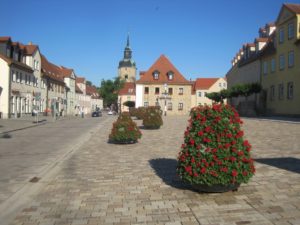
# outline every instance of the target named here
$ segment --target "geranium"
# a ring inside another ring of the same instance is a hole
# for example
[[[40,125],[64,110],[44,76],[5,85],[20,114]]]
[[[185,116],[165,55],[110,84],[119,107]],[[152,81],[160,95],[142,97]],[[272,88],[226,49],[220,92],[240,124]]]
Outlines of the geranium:
[[[115,143],[133,143],[137,142],[137,140],[141,138],[142,135],[140,131],[135,122],[133,122],[131,118],[129,113],[125,112],[123,112],[118,118],[116,122],[113,123],[113,127],[109,136],[109,141]]]
[[[244,133],[240,128],[242,122],[236,110],[232,106],[221,104],[215,104],[212,106],[200,106],[192,109],[190,114],[189,125],[185,133],[184,140],[184,144],[182,144],[178,159],[177,173],[181,179],[192,184],[204,184],[209,185],[218,184],[225,185],[235,183],[239,184],[248,182],[250,178],[254,175],[255,171],[253,160],[250,155],[251,145],[248,141],[243,139]]]

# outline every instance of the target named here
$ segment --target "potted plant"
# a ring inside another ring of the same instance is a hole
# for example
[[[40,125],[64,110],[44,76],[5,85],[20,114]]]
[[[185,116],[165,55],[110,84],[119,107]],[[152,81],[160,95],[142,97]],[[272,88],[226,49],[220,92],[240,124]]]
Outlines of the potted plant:
[[[143,118],[143,124],[144,128],[149,129],[159,129],[163,124],[163,122],[160,111],[161,112],[159,108],[155,106],[150,106],[146,108],[146,111]]]
[[[236,110],[232,106],[221,104],[215,104],[212,106],[201,106],[191,109],[189,124],[184,134],[184,142],[181,147],[181,150],[178,157],[177,173],[182,180],[189,183],[198,190],[204,192],[223,192],[237,189],[241,183],[247,183],[254,174],[255,170],[253,160],[250,155],[251,146],[249,142],[243,138],[244,134],[240,127],[242,122]]]
[[[133,122],[128,112],[124,112],[122,113],[121,113],[116,122],[113,123],[113,127],[109,136],[109,142],[111,143],[124,144],[128,144],[135,143],[140,139],[142,135],[140,131],[135,122]]]

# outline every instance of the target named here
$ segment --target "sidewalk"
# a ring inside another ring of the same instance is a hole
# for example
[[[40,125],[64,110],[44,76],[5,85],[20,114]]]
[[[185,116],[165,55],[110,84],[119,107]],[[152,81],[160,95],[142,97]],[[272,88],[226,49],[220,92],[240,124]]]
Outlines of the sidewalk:
[[[90,140],[57,168],[57,173],[45,180],[41,180],[43,185],[41,189],[18,215],[10,225],[90,225],[145,224],[149,225],[158,224],[175,225],[179,224],[186,225],[198,224],[207,225],[240,225],[244,224],[271,225],[300,224],[300,156],[299,147],[300,125],[265,121],[244,119],[243,127],[247,138],[253,146],[253,156],[256,161],[256,174],[248,184],[242,184],[238,191],[219,194],[201,194],[193,191],[176,177],[176,158],[183,140],[183,135],[187,122],[188,117],[164,116],[164,126],[158,130],[142,130],[143,136],[139,143],[128,145],[116,145],[107,143],[107,138],[111,128],[111,120],[106,121],[106,126],[96,132]]]
[[[0,119],[0,135],[7,134],[7,133],[19,130],[26,129],[32,127],[43,125],[50,122],[63,121],[61,120],[81,118],[79,117],[71,116],[57,117],[55,120],[53,117],[49,116],[40,116],[38,117],[38,121],[37,123],[37,118],[33,116],[27,116],[19,118],[4,119]]]

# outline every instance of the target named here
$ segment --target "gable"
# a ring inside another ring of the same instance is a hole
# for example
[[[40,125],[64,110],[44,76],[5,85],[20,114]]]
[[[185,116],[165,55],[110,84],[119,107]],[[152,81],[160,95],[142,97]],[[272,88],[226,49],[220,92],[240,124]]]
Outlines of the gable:
[[[137,82],[137,83],[146,84],[152,83],[157,84],[161,84],[165,83],[172,84],[192,84],[188,81],[184,77],[177,69],[169,60],[166,56],[162,55],[161,55],[149,69],[148,71],[142,73],[141,77],[140,78]]]
[[[290,10],[284,5],[283,5],[278,16],[277,21],[276,19],[276,24],[277,26],[280,25],[290,19],[294,17],[295,15],[295,13],[294,13]]]

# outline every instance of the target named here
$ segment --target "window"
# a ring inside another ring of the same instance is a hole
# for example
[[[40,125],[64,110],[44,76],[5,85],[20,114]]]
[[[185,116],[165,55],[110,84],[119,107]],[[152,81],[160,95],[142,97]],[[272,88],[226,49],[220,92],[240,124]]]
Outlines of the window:
[[[288,54],[288,67],[293,67],[294,65],[294,51],[290,51]]]
[[[16,82],[20,82],[19,72],[16,72]]]
[[[173,80],[174,75],[172,71],[169,71],[167,74],[169,80]]]
[[[155,94],[159,94],[160,93],[159,88],[160,87],[156,87],[155,90]]]
[[[156,80],[160,79],[159,78],[159,71],[154,71],[153,74],[153,78]]]
[[[293,99],[293,82],[289,82],[287,85],[287,98],[289,99]]]
[[[223,83],[223,87],[226,87],[226,83]]]
[[[219,83],[219,87],[222,87],[222,83]]]
[[[276,65],[275,64],[275,59],[274,57],[271,61],[271,72],[275,72]]]
[[[7,47],[6,52],[6,56],[9,57],[10,57],[10,49],[11,48]]]
[[[179,95],[183,95],[183,88],[179,88]]]
[[[133,89],[128,89],[128,93],[133,93]]]
[[[280,30],[279,28],[279,43],[283,43],[284,41],[284,31],[282,27]]]
[[[168,94],[171,95],[173,94],[173,88],[169,88],[168,90]]]
[[[168,102],[167,109],[170,111],[172,111],[172,102]]]
[[[204,96],[206,97],[207,92],[204,92]]]
[[[267,65],[267,61],[266,61],[264,62],[263,63],[263,74],[266,75],[267,73],[267,68],[268,70]]]
[[[279,99],[283,99],[284,91],[284,85],[283,84],[279,84],[278,87],[278,97]]]
[[[149,103],[148,102],[144,102],[144,107],[148,107],[149,105]]]
[[[285,66],[284,57],[283,53],[282,55],[279,56],[279,66],[280,70],[283,70]]]
[[[288,25],[288,39],[293,39],[294,37],[294,25],[295,24],[291,23],[289,24]]]
[[[275,88],[273,84],[270,88],[270,100],[274,100],[275,96]]]
[[[144,94],[149,94],[149,87],[145,87],[144,92]]]
[[[125,80],[128,80],[128,75],[125,75]]]
[[[201,91],[198,92],[198,97],[201,97]]]
[[[23,75],[24,74],[20,73],[20,83],[23,83]]]
[[[183,110],[183,103],[179,103],[178,108],[179,111]]]
[[[16,82],[16,75],[14,70],[12,70],[11,74],[11,78],[13,82]]]

